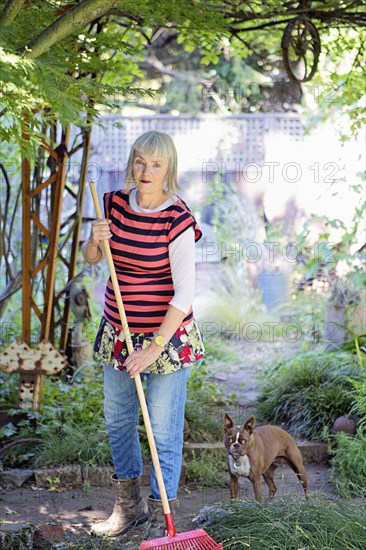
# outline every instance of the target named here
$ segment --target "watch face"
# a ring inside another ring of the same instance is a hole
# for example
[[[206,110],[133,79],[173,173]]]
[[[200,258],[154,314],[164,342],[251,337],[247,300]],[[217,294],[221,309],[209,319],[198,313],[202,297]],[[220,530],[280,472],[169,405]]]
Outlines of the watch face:
[[[155,343],[160,346],[162,347],[164,346],[166,342],[165,343],[165,338],[163,336],[159,335],[158,334],[155,338]]]

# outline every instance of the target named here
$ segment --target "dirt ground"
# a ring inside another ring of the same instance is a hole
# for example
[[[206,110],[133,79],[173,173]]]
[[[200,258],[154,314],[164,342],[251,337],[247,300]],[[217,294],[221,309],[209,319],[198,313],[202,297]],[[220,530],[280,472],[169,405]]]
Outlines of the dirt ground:
[[[58,492],[37,488],[30,483],[18,489],[5,489],[1,490],[0,515],[0,531],[16,531],[20,526],[28,524],[61,524],[67,532],[80,534],[89,532],[91,524],[108,516],[113,506],[113,496],[110,489],[93,487],[84,492],[82,488],[74,488]],[[258,384],[256,377],[261,365],[268,358],[269,352],[273,356],[284,351],[280,346],[276,348],[276,344],[251,343],[241,343],[238,352],[242,360],[228,369],[218,368],[213,372],[213,378],[222,385],[227,394],[237,393],[237,406],[232,412],[238,421],[249,413],[255,412],[254,402],[258,394]],[[192,523],[192,519],[203,514],[205,507],[229,503],[230,499],[228,482],[222,487],[202,487],[192,484],[180,488],[179,493],[180,506],[175,520],[179,532],[194,529],[198,523]],[[335,497],[335,491],[329,480],[329,470],[325,464],[307,464],[306,469],[308,474],[310,494],[323,494]],[[278,487],[277,498],[304,498],[302,489],[293,472],[287,467],[277,469],[275,480]],[[116,548],[130,548],[129,541],[144,540],[144,528],[143,526],[120,539]],[[243,499],[254,499],[253,492],[250,481],[241,477],[239,497]],[[296,352],[296,346],[286,351],[290,354]],[[148,496],[148,487],[143,487],[144,496]],[[268,488],[264,487],[264,496]]]
[[[94,522],[107,518],[113,507],[113,496],[110,489],[93,487],[86,492],[79,488],[74,488],[60,492],[54,492],[30,486],[17,489],[4,489],[1,493],[2,501],[0,505],[0,519],[3,523],[0,529],[9,532],[24,524],[62,524],[65,530],[77,533],[87,533]],[[192,519],[203,514],[205,507],[231,503],[228,484],[223,487],[201,487],[191,484],[180,488],[178,496],[180,503],[179,509],[175,519],[178,531],[184,531],[194,529],[198,523],[192,523]],[[323,494],[330,496],[335,496],[334,490],[329,481],[329,472],[325,465],[308,464],[306,468],[309,479],[310,493],[314,495]],[[278,490],[276,498],[304,498],[301,486],[297,481],[293,472],[287,467],[277,469],[276,480]],[[239,498],[245,500],[254,498],[251,483],[247,479],[241,478],[240,483]],[[139,531],[127,537],[126,541],[132,538],[143,538],[143,526]],[[143,487],[143,495],[148,497],[148,487]],[[267,488],[263,486],[265,496]]]

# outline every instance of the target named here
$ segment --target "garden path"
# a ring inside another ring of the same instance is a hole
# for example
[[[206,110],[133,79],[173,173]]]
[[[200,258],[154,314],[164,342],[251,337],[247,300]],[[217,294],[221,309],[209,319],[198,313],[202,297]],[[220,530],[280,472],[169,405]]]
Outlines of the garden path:
[[[235,393],[236,397],[233,413],[237,412],[237,420],[239,423],[242,419],[239,415],[255,414],[255,402],[259,394],[260,377],[262,373],[263,365],[269,361],[277,359],[284,356],[288,358],[292,356],[299,350],[300,342],[291,343],[283,340],[273,342],[267,341],[251,342],[243,340],[234,340],[229,342],[239,360],[233,364],[217,362],[213,367],[212,372],[212,379],[223,387],[225,395],[229,396]]]

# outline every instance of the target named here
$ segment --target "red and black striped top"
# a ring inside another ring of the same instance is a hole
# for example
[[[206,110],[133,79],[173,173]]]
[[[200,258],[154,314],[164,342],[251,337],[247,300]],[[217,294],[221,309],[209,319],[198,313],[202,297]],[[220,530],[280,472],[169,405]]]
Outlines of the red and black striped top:
[[[182,198],[160,212],[144,213],[136,212],[130,206],[128,192],[121,190],[104,194],[105,217],[112,221],[110,226],[113,237],[109,241],[128,323],[131,332],[154,332],[159,329],[174,294],[168,247],[177,237],[190,227],[194,228],[196,242],[201,238],[202,234],[194,217]],[[104,316],[114,326],[121,329],[121,323],[110,277],[106,288]],[[183,326],[189,323],[193,317],[192,307],[182,322]]]

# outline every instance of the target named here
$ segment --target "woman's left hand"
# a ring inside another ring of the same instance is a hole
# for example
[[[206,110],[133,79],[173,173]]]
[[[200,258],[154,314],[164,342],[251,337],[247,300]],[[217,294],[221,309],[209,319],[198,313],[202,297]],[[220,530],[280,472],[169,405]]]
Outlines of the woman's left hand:
[[[124,364],[132,379],[138,374],[142,372],[157,360],[163,350],[161,347],[152,342],[147,347],[142,350],[133,351],[127,358]]]

